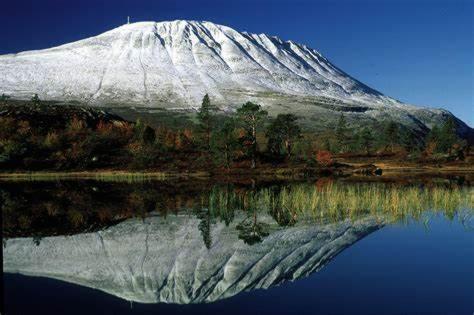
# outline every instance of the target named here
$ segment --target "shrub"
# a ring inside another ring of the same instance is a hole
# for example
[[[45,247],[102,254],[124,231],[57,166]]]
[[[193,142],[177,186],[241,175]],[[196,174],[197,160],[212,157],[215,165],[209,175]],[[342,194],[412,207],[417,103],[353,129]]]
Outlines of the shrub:
[[[316,154],[316,161],[321,165],[325,167],[329,166],[333,164],[332,154],[328,151],[323,150],[319,150]]]

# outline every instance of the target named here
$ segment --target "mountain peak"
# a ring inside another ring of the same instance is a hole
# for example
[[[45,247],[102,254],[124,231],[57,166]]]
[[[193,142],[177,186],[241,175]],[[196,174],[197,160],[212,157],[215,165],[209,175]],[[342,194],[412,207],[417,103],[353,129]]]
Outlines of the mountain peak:
[[[91,102],[112,101],[150,103],[157,101],[173,102],[180,106],[196,106],[204,94],[209,93],[216,102],[232,106],[256,95],[281,95],[329,97],[350,102],[380,104],[394,101],[355,80],[334,66],[316,51],[293,41],[283,41],[277,37],[238,31],[226,26],[207,21],[176,20],[155,22],[151,21],[126,24],[94,37],[46,50],[29,52],[1,58],[0,67],[9,77],[0,81],[2,92],[15,96],[26,97],[35,92],[46,99],[70,99]],[[25,78],[24,73],[29,73]]]

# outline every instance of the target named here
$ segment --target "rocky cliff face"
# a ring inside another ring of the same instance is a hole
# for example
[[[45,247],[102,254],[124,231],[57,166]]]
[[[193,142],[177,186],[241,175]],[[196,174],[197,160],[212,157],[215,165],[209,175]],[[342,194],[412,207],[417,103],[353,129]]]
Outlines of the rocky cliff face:
[[[262,288],[266,289],[279,284],[304,277],[322,268],[340,252],[354,243],[383,226],[380,221],[370,217],[353,222],[345,221],[334,224],[320,225],[299,223],[295,226],[284,228],[277,226],[271,217],[260,216],[258,221],[267,223],[270,234],[259,243],[250,246],[241,240],[235,225],[244,218],[237,218],[228,226],[220,222],[211,225],[211,245],[209,250],[205,245],[199,228],[199,219],[192,216],[178,215],[165,218],[130,219],[103,231],[69,236],[44,237],[38,246],[29,238],[9,239],[4,246],[3,272],[49,277],[101,290],[124,299],[146,303],[177,303],[181,304],[210,302],[233,296],[241,292]]]

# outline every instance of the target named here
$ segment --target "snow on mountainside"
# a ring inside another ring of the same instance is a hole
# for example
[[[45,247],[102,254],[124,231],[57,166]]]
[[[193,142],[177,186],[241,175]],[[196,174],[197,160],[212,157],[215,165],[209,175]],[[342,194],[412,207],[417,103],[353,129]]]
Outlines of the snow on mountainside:
[[[347,113],[348,123],[359,126],[388,119],[399,122],[418,134],[425,134],[434,125],[453,115],[445,110],[421,108],[401,103],[374,90],[351,77],[333,65],[318,52],[304,45],[263,34],[251,34],[213,23],[177,20],[169,22],[142,22],[124,25],[97,36],[53,48],[0,56],[0,92],[21,99],[28,99],[35,93],[45,100],[73,101],[102,106],[143,106],[148,108],[189,109],[198,107],[204,94],[208,93],[212,101],[224,110],[232,109],[248,101],[253,101],[267,107],[271,115],[290,111],[303,119],[307,125],[331,126],[342,112]],[[458,120],[458,132],[462,135],[473,135],[473,130]]]
[[[125,25],[91,38],[54,48],[0,57],[0,70],[3,74],[0,83],[1,92],[15,96],[30,97],[32,93],[38,93],[45,99],[76,99],[85,101],[128,102],[148,102],[161,101],[191,106],[197,106],[206,92],[219,103],[243,103],[243,95],[251,96],[260,93],[275,93],[311,96],[325,96],[338,99],[381,104],[395,101],[355,80],[334,66],[316,51],[303,45],[262,34],[258,35],[238,32],[230,28],[208,22],[184,21],[167,22],[143,22]]]
[[[181,304],[211,302],[230,297],[242,292],[257,289],[266,289],[285,282],[303,278],[321,269],[339,253],[354,243],[384,226],[380,218],[368,217],[353,221],[347,220],[332,224],[317,225],[311,224],[300,224],[285,228],[279,227],[270,216],[259,216],[259,220],[268,223],[272,232],[260,243],[248,245],[239,239],[236,225],[245,217],[240,217],[228,226],[223,222],[213,223],[211,232],[212,246],[206,249],[199,227],[199,219],[188,215],[173,216],[142,219],[130,219],[103,231],[66,236],[44,237],[37,247],[32,238],[22,238],[8,239],[4,248],[3,272],[53,278],[101,290],[127,300],[145,303],[156,303],[160,302]]]

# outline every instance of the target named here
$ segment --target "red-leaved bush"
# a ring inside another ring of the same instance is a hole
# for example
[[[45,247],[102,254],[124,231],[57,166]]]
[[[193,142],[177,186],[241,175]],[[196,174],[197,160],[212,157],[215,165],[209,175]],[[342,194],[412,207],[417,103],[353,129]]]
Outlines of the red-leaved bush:
[[[319,150],[316,154],[316,161],[321,165],[326,167],[332,165],[333,163],[332,155],[331,152],[323,150]]]

